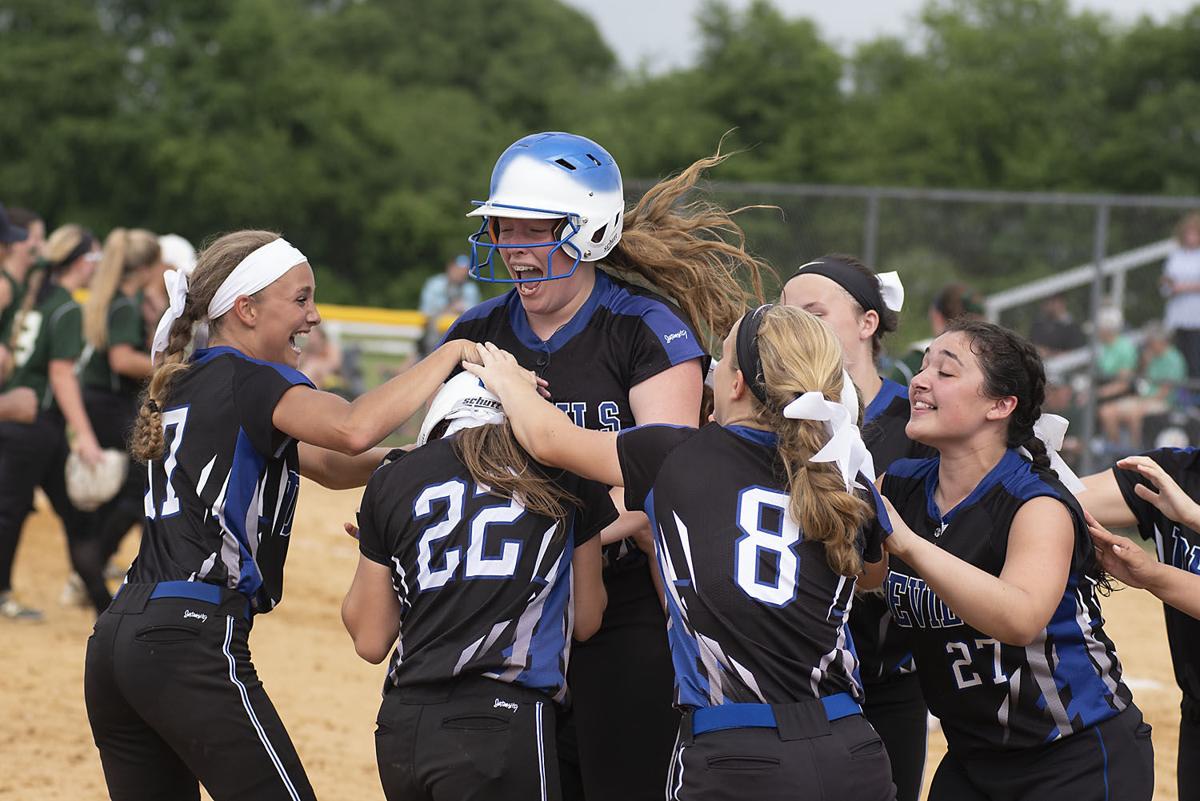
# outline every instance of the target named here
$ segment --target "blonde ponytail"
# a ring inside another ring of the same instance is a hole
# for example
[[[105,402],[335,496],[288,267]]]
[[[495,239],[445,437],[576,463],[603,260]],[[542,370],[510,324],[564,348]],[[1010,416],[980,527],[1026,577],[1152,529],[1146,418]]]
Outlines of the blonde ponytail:
[[[171,384],[189,367],[187,350],[191,344],[195,324],[206,318],[209,303],[223,282],[243,259],[255,250],[279,237],[275,232],[247,230],[230,233],[218,238],[201,253],[191,278],[183,314],[171,327],[167,347],[156,368],[144,393],[131,439],[130,451],[135,459],[145,463],[161,456],[164,448],[162,413],[168,402]],[[220,321],[209,321],[210,335],[216,333]]]
[[[840,401],[843,377],[843,352],[833,332],[816,317],[795,307],[776,305],[765,310],[757,338],[767,405],[759,405],[758,422],[776,432],[778,455],[787,479],[790,497],[789,512],[799,524],[806,540],[824,543],[828,566],[842,576],[858,576],[864,567],[858,546],[859,530],[874,514],[872,505],[856,495],[846,492],[844,481],[835,463],[812,462],[810,458],[829,441],[823,422],[783,418],[781,409],[803,392],[816,391],[833,401]]]
[[[138,229],[115,228],[109,234],[104,244],[102,259],[89,287],[89,296],[84,308],[84,333],[86,341],[96,351],[106,350],[108,343],[108,316],[111,303],[123,279],[136,270],[150,266],[159,260],[161,253],[156,236],[149,231]]]

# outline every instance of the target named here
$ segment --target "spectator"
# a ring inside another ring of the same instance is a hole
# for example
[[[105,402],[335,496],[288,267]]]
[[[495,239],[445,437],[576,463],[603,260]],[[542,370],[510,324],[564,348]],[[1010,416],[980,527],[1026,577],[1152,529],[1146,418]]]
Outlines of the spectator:
[[[1127,445],[1133,451],[1143,451],[1142,433],[1144,419],[1149,416],[1163,414],[1168,411],[1174,391],[1187,379],[1187,368],[1183,356],[1170,342],[1166,331],[1158,325],[1151,325],[1147,331],[1141,356],[1142,369],[1135,394],[1109,401],[1101,405],[1098,412],[1105,436],[1109,443],[1119,446]],[[1123,429],[1128,435],[1128,444],[1122,440]]]
[[[309,332],[300,356],[299,368],[313,383],[318,390],[333,391],[342,386],[342,353],[338,345],[328,338],[322,325],[318,325]]]
[[[1200,377],[1200,213],[1193,212],[1182,219],[1176,230],[1177,249],[1173,251],[1167,260],[1161,282],[1162,292],[1167,299],[1164,311],[1164,326],[1175,333],[1175,342],[1186,361],[1188,373],[1193,378]]]
[[[1096,335],[1100,344],[1099,357],[1097,363],[1097,378],[1099,382],[1097,397],[1101,400],[1110,400],[1130,394],[1134,391],[1134,382],[1138,366],[1138,347],[1130,337],[1122,333],[1123,321],[1121,310],[1114,307],[1102,307],[1099,312],[1096,321]]]
[[[480,302],[479,288],[474,282],[468,281],[470,261],[466,255],[459,255],[445,265],[444,272],[430,277],[423,285],[420,301],[420,311],[426,318],[426,332],[419,349],[422,357],[432,351],[440,341],[442,333],[439,321],[444,314],[457,316]]]
[[[973,288],[961,283],[952,283],[944,286],[935,296],[928,310],[928,318],[932,332],[932,338],[912,343],[907,353],[892,363],[892,379],[907,386],[913,376],[920,370],[925,350],[935,337],[943,333],[949,324],[958,319],[982,319],[984,310],[982,297]]]
[[[1031,328],[1029,338],[1043,359],[1086,346],[1087,338],[1079,324],[1075,320],[1068,309],[1065,297],[1061,293],[1045,298],[1040,307],[1040,311]]]

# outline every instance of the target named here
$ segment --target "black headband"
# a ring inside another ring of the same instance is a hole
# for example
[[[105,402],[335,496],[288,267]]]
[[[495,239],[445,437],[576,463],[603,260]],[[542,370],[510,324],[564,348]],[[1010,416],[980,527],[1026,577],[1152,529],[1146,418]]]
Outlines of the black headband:
[[[882,315],[886,307],[883,299],[878,280],[872,276],[868,276],[848,263],[839,259],[828,257],[824,257],[818,260],[808,263],[797,268],[795,275],[808,274],[816,274],[832,280],[848,292],[864,311],[873,310]]]
[[[95,242],[93,235],[89,232],[85,231],[82,236],[79,243],[62,259],[52,263],[55,269],[60,269],[72,263],[86,253],[90,252]]]
[[[736,339],[736,355],[739,367],[753,395],[765,406],[767,405],[766,391],[763,385],[762,368],[758,342],[758,334],[761,323],[766,311],[775,304],[765,304],[743,316]]]

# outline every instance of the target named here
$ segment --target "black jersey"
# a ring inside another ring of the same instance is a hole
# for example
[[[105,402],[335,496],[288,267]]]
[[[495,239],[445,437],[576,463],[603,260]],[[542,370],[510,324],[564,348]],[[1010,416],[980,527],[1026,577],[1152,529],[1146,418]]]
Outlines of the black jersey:
[[[561,701],[565,696],[565,676],[572,629],[572,551],[617,518],[606,487],[563,472],[548,473],[558,485],[582,502],[569,512],[563,532],[552,518],[527,512],[517,499],[499,497],[474,479],[454,451],[452,439],[435,440],[379,468],[368,482],[359,510],[360,550],[368,559],[389,567],[401,608],[401,628],[384,689],[444,681],[461,676],[482,676],[539,690]]]
[[[516,289],[478,305],[464,313],[447,333],[447,339],[461,338],[477,342],[490,341],[513,354],[519,363],[548,381],[553,401],[579,426],[593,430],[618,431],[636,425],[629,400],[629,389],[672,366],[707,355],[681,311],[660,296],[615,278],[597,268],[593,290],[585,303],[570,321],[544,342],[532,330]],[[605,549],[608,561],[628,555],[631,562],[640,559],[641,552],[622,541]]]
[[[939,458],[893,462],[882,488],[906,523],[923,538],[988,573],[998,577],[1005,562],[1010,526],[1021,505],[1038,496],[1056,498],[1068,508],[1075,527],[1075,543],[1066,588],[1046,629],[1026,648],[1004,644],[963,622],[922,580],[914,569],[892,556],[885,592],[896,624],[910,632],[923,693],[931,711],[940,718],[951,750],[959,754],[1032,747],[1068,736],[1113,716],[1131,704],[1132,696],[1120,677],[1122,673],[1113,643],[1105,634],[1094,581],[1084,573],[1091,562],[1091,545],[1080,506],[1052,472],[1038,468],[1011,449],[962,502],[941,516],[933,500],[938,478]]]
[[[646,510],[654,527],[659,566],[667,594],[669,640],[676,676],[676,703],[684,707],[703,707],[734,703],[789,703],[846,692],[861,700],[863,694],[855,676],[857,664],[845,622],[857,579],[840,576],[828,567],[824,545],[805,540],[798,524],[787,513],[789,499],[772,432],[712,423],[700,429],[661,425],[641,426],[622,432],[617,443],[628,508]],[[868,562],[881,559],[881,529],[873,524],[861,544]]]
[[[174,379],[163,414],[164,455],[147,463],[146,522],[140,550],[127,578],[130,583],[184,580],[213,583],[245,594],[255,612],[268,612],[282,599],[284,566],[299,487],[298,442],[273,427],[272,414],[282,395],[295,385],[313,386],[302,373],[287,366],[253,359],[228,346],[195,351],[190,368]]]
[[[913,672],[915,666],[907,634],[893,625],[887,602],[881,591],[862,593],[856,598],[850,618],[850,628],[860,663],[862,681],[868,685],[884,681],[893,676]],[[876,473],[883,474],[894,461],[904,458],[928,458],[936,455],[936,451],[928,446],[910,440],[904,432],[910,417],[910,409],[907,387],[885,378],[879,391],[864,411],[863,438],[872,456]]]
[[[1125,501],[1137,520],[1138,531],[1143,538],[1154,541],[1160,561],[1191,573],[1200,574],[1200,532],[1170,520],[1151,504],[1136,495],[1133,488],[1141,483],[1153,489],[1153,484],[1135,471],[1113,467],[1113,473]],[[1166,627],[1177,683],[1187,697],[1200,701],[1200,621],[1164,603]],[[1187,495],[1194,499],[1200,498],[1200,448],[1165,448],[1144,454],[1159,464],[1180,486]]]

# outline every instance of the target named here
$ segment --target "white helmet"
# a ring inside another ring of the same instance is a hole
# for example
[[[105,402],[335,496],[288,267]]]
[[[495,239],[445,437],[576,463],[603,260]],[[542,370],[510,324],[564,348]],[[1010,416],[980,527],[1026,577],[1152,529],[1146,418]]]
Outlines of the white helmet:
[[[622,183],[619,168],[611,155],[596,143],[584,137],[560,132],[548,132],[525,136],[505,150],[494,167],[488,200],[474,202],[478,207],[466,216],[484,218],[481,228],[468,239],[472,245],[471,275],[482,282],[521,283],[527,280],[546,280],[571,276],[581,261],[596,262],[607,256],[620,240],[624,207]],[[492,259],[496,248],[527,247],[531,245],[559,248],[575,261],[568,272],[537,279],[498,278]],[[498,246],[492,221],[500,218],[563,220],[552,241]],[[486,249],[486,258],[480,259],[480,248]]]
[[[499,399],[487,389],[479,378],[470,373],[464,371],[448,380],[433,398],[416,441],[417,446],[425,445],[436,426],[444,420],[452,421],[442,437],[448,436],[463,428],[504,422],[505,416]]]

